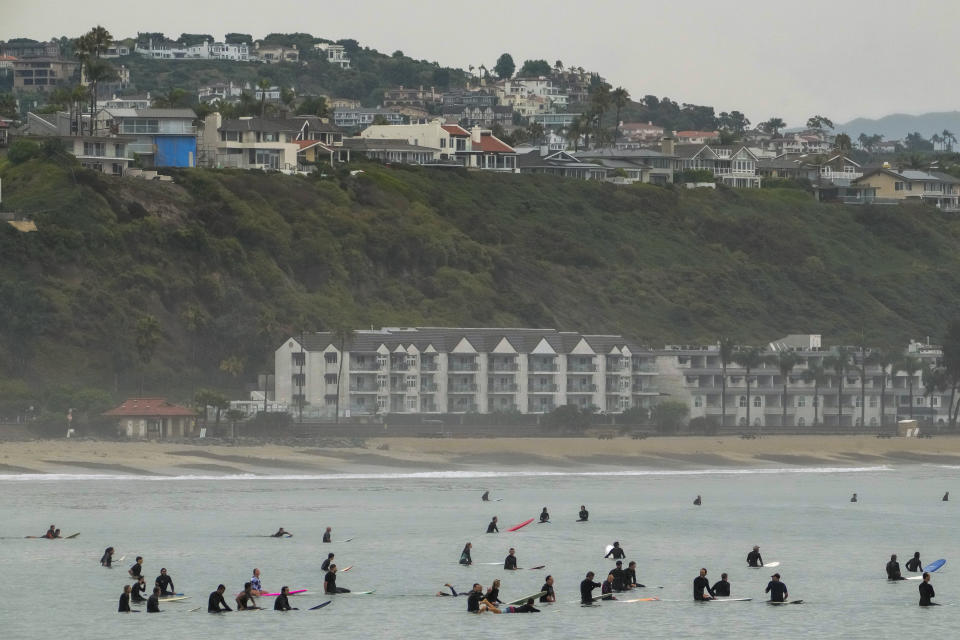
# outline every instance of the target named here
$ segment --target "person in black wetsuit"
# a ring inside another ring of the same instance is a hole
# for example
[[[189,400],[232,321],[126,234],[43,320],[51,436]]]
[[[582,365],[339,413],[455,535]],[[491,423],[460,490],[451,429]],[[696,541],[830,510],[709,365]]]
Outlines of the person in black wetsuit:
[[[592,590],[603,586],[599,583],[595,583],[593,580],[595,573],[591,571],[586,574],[584,581],[583,579],[580,584],[581,604],[587,605],[591,605],[593,602]]]
[[[285,531],[283,527],[280,527],[276,533],[271,536],[272,537],[292,537],[293,534],[289,532]]]
[[[497,524],[498,523],[498,519],[495,515],[489,524],[487,528],[486,533],[498,533],[499,531]]]
[[[613,594],[614,590],[615,578],[611,572],[601,585],[602,600],[615,600],[617,599]]]
[[[210,593],[208,601],[208,613],[219,613],[223,611],[233,611],[226,603],[224,599],[225,585],[220,584],[216,590]]]
[[[459,560],[459,564],[466,565],[472,565],[471,551],[472,545],[469,541],[463,549]]]
[[[160,588],[158,587],[154,587],[152,595],[147,599],[147,607],[146,612],[151,613],[160,612],[159,606]]]
[[[889,561],[886,565],[886,569],[887,579],[893,581],[906,579],[901,574],[900,566],[896,554],[892,554]]]
[[[630,589],[639,587],[641,588],[646,586],[638,582],[636,574],[636,568],[637,564],[635,561],[631,561],[628,565],[627,569],[624,570],[624,581],[626,588]]]
[[[771,576],[772,578],[765,589],[765,593],[770,593],[770,602],[785,602],[788,597],[788,592],[787,587],[784,583],[780,581],[780,573],[776,573]]]
[[[760,547],[757,545],[755,545],[752,551],[747,554],[746,560],[749,567],[760,567],[764,564],[762,557],[760,553]]]
[[[483,594],[482,587],[479,583],[475,583],[468,597],[467,606],[467,612],[477,614],[489,611],[498,614],[502,612],[493,604],[485,600]]]
[[[488,602],[492,604],[502,604],[502,602],[499,598],[499,593],[501,582],[499,579],[493,581],[492,585],[489,590],[485,593],[484,599]]]
[[[489,491],[484,491],[484,492],[481,497],[481,500],[484,501],[489,501]]]
[[[701,568],[699,575],[693,582],[693,597],[695,601],[703,601],[715,599],[715,595],[706,577],[707,573],[707,568]]]
[[[948,491],[943,495],[942,500],[943,502],[949,501],[949,491]]]
[[[114,547],[107,547],[100,561],[100,565],[111,569],[112,563],[112,557],[114,553]]]
[[[905,567],[908,571],[913,572],[917,572],[921,571],[923,566],[921,561],[919,552],[915,552],[912,558],[905,563]]]
[[[437,597],[453,597],[468,596],[470,593],[457,592],[455,588],[449,583],[445,583],[445,587],[449,588],[450,594],[439,590],[436,594]]]
[[[136,559],[135,564],[131,566],[128,572],[131,577],[137,578],[141,576],[143,561],[143,557],[137,555]]]
[[[579,517],[579,521],[588,521],[589,513],[586,508],[585,505],[581,505],[580,510],[578,515]]]
[[[624,572],[621,560],[617,560],[615,568],[610,571],[610,573],[613,577],[613,591],[622,591],[626,589],[625,585]]]
[[[694,506],[700,506],[702,503],[702,499],[699,493],[693,502]]]
[[[504,570],[517,570],[517,560],[514,548],[510,548],[507,556],[504,561]]]
[[[144,576],[139,576],[138,581],[131,586],[131,598],[132,602],[137,603],[145,602],[145,598],[141,595],[147,593],[147,588]]]
[[[325,572],[328,570],[330,565],[333,561],[335,554],[330,552],[327,557],[321,565],[321,570]]]
[[[850,498],[850,502],[854,503],[858,502],[858,500],[857,493],[853,493],[852,497]]]
[[[288,600],[289,590],[289,586],[283,586],[280,595],[276,597],[274,604],[274,611],[280,611],[299,610],[296,608],[292,608],[290,605]]]
[[[323,535],[322,540],[323,543],[332,543],[332,531],[331,527],[326,527],[325,532]]]
[[[324,578],[324,593],[328,594],[345,593],[349,593],[351,590],[341,587],[337,587],[336,582],[337,564],[331,564]]]
[[[155,580],[155,585],[161,588],[161,595],[167,596],[170,595],[175,595],[175,591],[174,584],[171,577],[167,573],[167,569],[162,568],[159,576]]]
[[[252,593],[252,584],[249,582],[245,582],[244,589],[236,598],[237,611],[240,611],[250,609],[259,609]]]
[[[933,603],[931,599],[935,597],[935,592],[933,587],[930,583],[930,574],[926,572],[923,575],[923,580],[919,587],[920,600],[919,601],[919,606],[938,606],[938,603]]]
[[[552,575],[548,575],[545,579],[545,582],[540,591],[546,592],[540,597],[539,602],[544,603],[555,602],[556,600],[553,584],[555,583]]]
[[[53,539],[57,536],[56,532],[58,531],[55,527],[55,525],[51,525],[45,534],[40,537],[48,539]]]
[[[713,594],[717,597],[729,597],[731,592],[727,573],[721,573],[721,579],[715,583],[712,587]]]
[[[520,606],[508,606],[504,611],[504,613],[527,613],[540,612],[540,610],[534,607],[534,602],[532,598],[529,598],[526,603]]]
[[[542,523],[548,522],[550,521],[550,517],[546,507],[544,507],[539,517],[539,521]]]
[[[610,558],[611,556],[615,559],[621,559],[625,558],[625,554],[624,550],[620,547],[620,543],[617,541],[615,541],[612,548],[607,553],[603,558]]]
[[[123,613],[127,613],[131,612],[130,603],[130,592],[131,590],[130,585],[124,585],[122,593],[119,600],[119,605],[118,612]]]

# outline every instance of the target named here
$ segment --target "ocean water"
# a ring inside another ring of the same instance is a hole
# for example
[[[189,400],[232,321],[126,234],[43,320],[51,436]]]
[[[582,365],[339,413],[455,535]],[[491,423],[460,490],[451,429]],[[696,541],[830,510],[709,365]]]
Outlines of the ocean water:
[[[959,503],[939,500],[945,490],[956,489],[960,501],[960,468],[932,465],[895,467],[677,472],[601,471],[587,474],[489,472],[357,474],[350,476],[219,477],[41,476],[0,475],[0,563],[3,578],[0,619],[5,637],[95,639],[142,637],[199,638],[376,638],[579,637],[877,638],[911,636],[950,637],[960,622],[960,564],[955,531]],[[265,588],[308,588],[310,593],[290,600],[303,609],[323,601],[321,562],[332,550],[340,567],[354,565],[337,583],[353,590],[376,589],[374,595],[334,596],[332,605],[318,611],[254,612],[216,616],[205,614],[207,595],[221,582],[228,586],[228,603],[258,566]],[[578,584],[588,569],[601,575],[614,565],[603,557],[604,546],[618,539],[647,587],[626,597],[658,596],[662,601],[578,606]],[[547,574],[555,576],[558,602],[533,615],[467,615],[465,598],[434,597],[446,581],[463,590],[501,578],[504,601],[538,590]],[[149,585],[164,566],[190,600],[162,605],[162,614],[119,615],[116,611],[128,567],[139,553]],[[892,552],[904,563],[916,550],[926,564],[942,556],[949,562],[933,579],[941,607],[920,609],[916,581],[887,583],[883,567]],[[772,570],[747,569],[744,558],[753,545],[759,543],[765,562],[776,560],[792,599],[804,599],[803,606],[766,606],[763,591]],[[691,583],[702,565],[712,582],[729,572],[734,596],[755,598],[752,602],[696,604],[691,601]],[[515,546],[520,566],[547,565],[546,570],[505,572],[498,566],[459,567],[457,560],[466,541],[472,541],[474,562],[498,562]],[[498,515],[502,529],[537,515],[544,505],[551,511],[552,524],[532,524],[517,533],[484,534],[491,516]],[[41,535],[52,522],[66,535],[82,532],[75,540],[24,540],[22,535]],[[126,559],[111,571],[97,564],[105,547],[113,545]],[[296,534],[290,539],[266,538],[280,525]],[[590,523],[575,523],[580,503],[590,509]],[[333,526],[334,544],[320,543],[324,526]],[[499,502],[481,503],[484,488]],[[701,508],[691,505],[696,493],[704,496]],[[847,501],[854,490],[861,496],[857,505]]]

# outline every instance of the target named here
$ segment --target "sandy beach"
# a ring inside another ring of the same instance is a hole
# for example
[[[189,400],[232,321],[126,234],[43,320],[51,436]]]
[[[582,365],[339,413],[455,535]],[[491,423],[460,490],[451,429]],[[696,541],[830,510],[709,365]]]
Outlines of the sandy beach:
[[[127,442],[76,440],[41,440],[0,444],[0,474],[46,473],[117,473],[141,475],[230,474],[280,475],[289,474],[504,469],[586,469],[621,468],[648,469],[710,469],[797,466],[844,467],[932,463],[960,465],[960,437],[941,437],[929,439],[881,438],[866,436],[774,436],[747,440],[736,437],[670,437],[635,440],[628,438],[601,440],[590,438],[494,438],[472,439],[386,438],[366,440],[365,447],[320,448],[313,446],[194,444],[155,442]]]

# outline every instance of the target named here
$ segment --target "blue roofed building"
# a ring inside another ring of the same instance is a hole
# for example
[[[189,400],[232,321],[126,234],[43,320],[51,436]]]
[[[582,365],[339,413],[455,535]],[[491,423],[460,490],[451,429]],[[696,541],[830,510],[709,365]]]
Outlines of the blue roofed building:
[[[128,143],[125,148],[129,158],[139,160],[144,167],[196,167],[197,147],[195,120],[197,116],[192,109],[172,108],[151,108],[141,109],[119,108],[104,108],[97,115],[97,131],[108,131],[112,134],[133,137],[135,141]]]

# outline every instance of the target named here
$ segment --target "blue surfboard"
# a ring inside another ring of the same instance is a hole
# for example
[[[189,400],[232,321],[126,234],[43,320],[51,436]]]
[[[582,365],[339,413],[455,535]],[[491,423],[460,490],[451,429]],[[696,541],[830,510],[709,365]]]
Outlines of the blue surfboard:
[[[922,571],[931,573],[935,572],[945,565],[946,561],[945,559],[939,559],[924,567]]]

